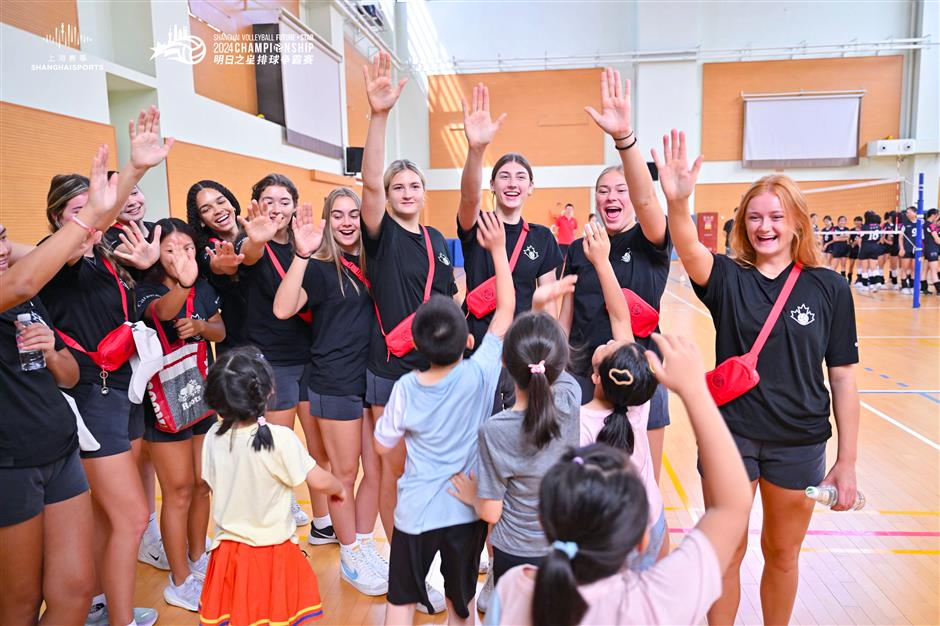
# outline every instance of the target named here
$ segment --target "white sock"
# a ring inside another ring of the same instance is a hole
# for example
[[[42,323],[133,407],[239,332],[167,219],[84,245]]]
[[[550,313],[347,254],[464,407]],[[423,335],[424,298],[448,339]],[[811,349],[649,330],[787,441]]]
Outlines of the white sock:
[[[330,516],[328,513],[326,516],[320,517],[313,516],[313,523],[316,528],[321,530],[327,527],[332,525],[332,521]]]
[[[161,538],[161,534],[159,526],[157,519],[156,512],[150,514],[148,521],[148,524],[145,530],[145,534],[148,538],[157,539]]]
[[[349,545],[343,544],[340,545],[340,549],[341,555],[347,555],[351,553],[355,549],[359,546],[359,542],[357,541]]]
[[[359,533],[357,532],[356,536],[357,542],[370,541],[374,541],[374,532],[370,533]]]

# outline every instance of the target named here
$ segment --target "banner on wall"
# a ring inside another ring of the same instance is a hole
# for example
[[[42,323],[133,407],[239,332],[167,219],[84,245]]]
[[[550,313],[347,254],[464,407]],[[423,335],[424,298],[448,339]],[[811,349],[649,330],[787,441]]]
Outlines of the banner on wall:
[[[846,166],[858,165],[860,104],[864,91],[847,92],[803,92],[796,94],[742,94],[745,104],[745,120],[743,154],[743,166],[751,168],[776,168]]]

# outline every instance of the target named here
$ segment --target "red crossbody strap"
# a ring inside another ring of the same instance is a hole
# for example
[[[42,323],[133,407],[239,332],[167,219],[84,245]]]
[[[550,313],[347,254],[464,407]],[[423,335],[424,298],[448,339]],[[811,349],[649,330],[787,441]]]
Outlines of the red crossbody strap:
[[[509,261],[510,273],[513,272],[520,254],[529,230],[529,225],[522,219],[522,229]]]
[[[162,347],[164,354],[170,353],[171,347],[162,326],[162,322],[157,318],[155,310],[155,301],[150,306],[150,313]],[[192,317],[194,310],[195,286],[189,290],[186,300],[185,307],[185,317],[188,318]],[[184,344],[185,340],[178,340],[177,346]]]
[[[432,287],[434,272],[434,259],[432,246],[429,234],[427,228],[422,225],[420,227],[422,232],[427,252],[429,265],[424,294],[422,302],[427,302],[430,297]]]
[[[364,274],[359,266],[351,262],[341,255],[340,258],[341,263],[351,272],[355,275],[358,280],[366,287],[366,289],[371,291],[371,284],[367,277]]]
[[[102,257],[103,264],[108,271],[114,278],[117,284],[119,292],[121,296],[122,305],[125,321],[129,321],[128,311],[127,296],[126,292],[112,264],[106,258]],[[77,341],[56,328],[56,332],[67,346],[84,354],[88,354],[88,351],[81,346]]]
[[[265,243],[265,252],[269,255],[270,259],[281,279],[285,277],[286,273],[273,251],[270,247],[268,243]]]
[[[802,265],[798,261],[791,269],[782,290],[778,296],[771,311],[750,351],[745,355],[756,365],[758,357],[784,307],[789,296],[802,269]]]

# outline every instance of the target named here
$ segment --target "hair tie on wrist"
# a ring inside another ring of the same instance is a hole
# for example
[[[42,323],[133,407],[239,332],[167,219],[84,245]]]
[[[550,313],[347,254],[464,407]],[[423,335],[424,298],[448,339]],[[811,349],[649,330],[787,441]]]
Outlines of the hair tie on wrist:
[[[584,461],[582,457],[580,456],[576,456],[572,458],[572,462],[577,464],[579,465],[583,465]]]
[[[73,222],[85,230],[90,234],[93,235],[100,231],[95,228],[90,226],[83,221],[76,215],[70,217]]]
[[[191,285],[184,285],[181,281],[177,280],[178,284],[181,288],[188,290],[193,288],[195,284],[195,280]]]
[[[545,367],[545,361],[544,359],[535,364],[528,364],[529,369],[531,374],[544,374],[546,370]]]
[[[300,254],[296,251],[295,250],[294,254],[296,257],[304,260],[308,260],[312,258],[313,254],[313,253],[310,254],[305,256]]]
[[[265,426],[268,424],[264,415],[262,415],[257,418],[257,422],[259,427]]]
[[[569,541],[565,541],[555,540],[552,545],[553,549],[557,550],[565,554],[569,560],[573,559],[577,554],[579,550],[577,543]]]
[[[620,147],[616,145],[616,141],[615,144],[615,149],[619,151],[624,151],[628,150],[636,145],[638,139],[635,135],[634,138],[632,142],[628,145],[624,147]]]
[[[618,138],[614,138],[614,141],[624,141],[628,139],[632,136],[634,135],[634,131],[632,129],[626,136]]]

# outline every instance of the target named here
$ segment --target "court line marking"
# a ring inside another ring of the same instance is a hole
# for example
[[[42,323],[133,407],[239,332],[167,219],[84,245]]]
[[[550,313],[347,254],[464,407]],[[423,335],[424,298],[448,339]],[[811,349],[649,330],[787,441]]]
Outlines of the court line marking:
[[[857,339],[874,339],[889,340],[887,339],[895,340],[893,339],[902,340],[916,339],[923,340],[933,340],[940,339],[940,336],[906,336],[902,335],[900,336],[896,335],[894,336],[858,336]]]
[[[701,315],[706,317],[711,320],[712,316],[705,310],[699,308],[685,299],[677,295],[668,289],[664,292],[684,304],[685,304]]]
[[[940,452],[940,445],[918,432],[868,404],[864,401],[860,401],[861,406],[882,419],[893,425]]]
[[[940,511],[895,510],[870,510],[866,509],[861,514],[897,515],[914,516],[940,516]],[[814,511],[813,516],[822,514],[833,513],[837,513],[822,507],[818,507]],[[664,507],[666,511],[682,511],[687,510],[685,507]]]
[[[688,497],[679,479],[666,454],[662,454],[662,466],[666,471],[674,487],[681,502],[685,508],[690,514],[694,522],[697,523],[701,515],[691,507]]]
[[[940,532],[930,531],[888,531],[866,530],[827,530],[809,529],[806,533],[807,536],[833,536],[856,537],[940,537]],[[683,534],[691,532],[692,528],[669,528],[669,533],[674,533]],[[749,535],[761,535],[762,529],[758,528],[751,528],[747,531]]]
[[[886,390],[859,390],[859,394],[940,394],[940,390],[926,389],[901,389],[899,390],[890,389]]]
[[[876,306],[859,306],[854,308],[856,311],[869,311],[892,310],[905,310],[914,311],[913,306],[884,306],[880,307]],[[940,310],[940,307],[932,306],[924,306],[922,305],[919,310]]]

